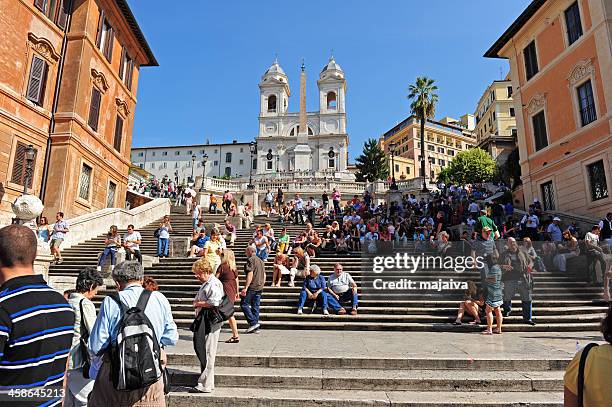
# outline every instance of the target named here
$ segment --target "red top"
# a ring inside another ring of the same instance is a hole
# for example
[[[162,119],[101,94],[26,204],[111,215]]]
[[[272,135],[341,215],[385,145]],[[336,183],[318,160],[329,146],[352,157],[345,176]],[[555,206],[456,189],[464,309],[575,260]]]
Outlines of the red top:
[[[232,271],[227,263],[222,263],[219,267],[217,271],[219,274],[219,279],[223,285],[224,293],[232,303],[233,302],[237,293],[237,288],[236,279],[238,275],[237,271]]]

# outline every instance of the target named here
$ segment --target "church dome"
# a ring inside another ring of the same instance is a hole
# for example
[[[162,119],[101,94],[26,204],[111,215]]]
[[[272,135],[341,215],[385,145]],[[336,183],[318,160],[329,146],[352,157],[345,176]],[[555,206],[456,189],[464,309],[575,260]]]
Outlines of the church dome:
[[[280,66],[277,59],[275,59],[275,60],[271,66],[267,69],[264,75],[273,75],[275,74],[286,75],[284,71]]]
[[[344,73],[342,69],[339,64],[337,64],[333,56],[334,55],[332,55],[329,60],[328,64],[322,69],[321,74],[321,78],[327,77],[328,75],[326,74],[330,74],[330,76],[343,77]]]

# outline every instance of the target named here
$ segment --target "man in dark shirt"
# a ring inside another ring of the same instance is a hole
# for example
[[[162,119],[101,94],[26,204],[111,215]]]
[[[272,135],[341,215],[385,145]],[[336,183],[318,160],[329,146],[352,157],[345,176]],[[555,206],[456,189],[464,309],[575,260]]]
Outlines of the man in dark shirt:
[[[35,235],[29,228],[19,225],[12,225],[0,229],[0,392],[16,398],[14,404],[9,401],[7,405],[16,404],[26,401],[28,405],[60,405],[63,397],[63,382],[72,341],[75,317],[72,309],[62,295],[48,286],[41,275],[34,275],[33,265],[36,255],[37,241]],[[20,395],[23,390],[32,390],[32,396],[25,400]]]
[[[265,264],[255,253],[255,248],[247,245],[246,252],[247,259],[244,266],[244,270],[246,278],[245,286],[240,293],[241,299],[241,308],[249,325],[246,333],[253,333],[260,329],[259,316],[259,310],[262,293],[266,278],[265,273]]]
[[[527,269],[530,264],[530,260],[524,252],[520,250],[516,241],[513,237],[507,240],[508,247],[500,259],[500,267],[502,270],[502,280],[504,283],[504,316],[509,316],[511,311],[511,301],[517,292],[520,294],[522,302],[522,311],[524,323],[534,326],[535,324],[532,320],[532,278]]]

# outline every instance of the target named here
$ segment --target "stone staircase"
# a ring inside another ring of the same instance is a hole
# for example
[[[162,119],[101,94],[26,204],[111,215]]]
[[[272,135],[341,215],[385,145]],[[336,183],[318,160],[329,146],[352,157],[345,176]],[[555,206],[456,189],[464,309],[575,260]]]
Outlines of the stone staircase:
[[[242,406],[303,407],[330,405],[342,407],[365,406],[485,406],[489,407],[514,406],[563,406],[563,370],[568,360],[541,359],[519,360],[491,359],[474,360],[443,358],[426,359],[409,357],[405,358],[316,357],[266,356],[239,357],[235,356],[217,356],[215,372],[215,391],[210,394],[189,394],[187,387],[196,386],[200,368],[194,364],[193,356],[170,355],[172,381],[175,387],[168,397],[168,406]]]
[[[289,287],[285,280],[280,288],[265,287],[261,304],[261,320],[263,329],[375,330],[430,331],[474,331],[481,328],[465,324],[457,327],[450,324],[454,319],[463,290],[429,294],[413,291],[404,291],[391,297],[387,294],[368,291],[360,294],[359,316],[333,315],[324,318],[318,310],[312,314],[296,315],[296,311],[300,287]],[[504,319],[505,331],[579,331],[598,330],[601,319],[606,310],[606,305],[601,299],[601,288],[591,287],[586,283],[572,276],[549,272],[535,274],[534,304],[533,311],[537,325],[533,327],[522,323],[520,298],[513,301],[513,315]],[[175,319],[179,327],[188,327],[193,317],[192,301],[200,285],[192,276],[191,269],[194,260],[186,257],[161,258],[159,263],[145,269],[145,274],[155,278],[164,294],[170,301]],[[93,239],[63,251],[64,261],[62,265],[53,265],[50,270],[50,276],[75,276],[82,267],[97,264],[97,255],[102,251],[104,236]],[[334,254],[324,254],[311,261],[320,266],[326,276],[332,273],[334,263],[340,261],[360,287],[376,278],[394,278],[385,273],[374,276],[371,272],[363,273],[361,255],[355,254],[340,257]],[[432,281],[453,279],[457,281],[479,281],[478,273],[468,271],[458,274],[453,271],[438,271],[418,272],[410,277],[425,281]],[[170,236],[184,238],[191,235],[191,217],[184,214],[184,208],[173,207],[171,218],[174,231]],[[144,239],[140,249],[144,255],[154,256],[156,251],[156,240],[152,234],[159,223],[155,222],[139,231]],[[252,230],[237,230],[237,240],[234,248],[238,267],[241,272],[245,257],[244,251],[252,234]],[[256,223],[270,222],[276,231],[280,232],[281,226],[276,219],[256,218]],[[223,222],[224,216],[220,215],[205,215],[206,224]],[[247,326],[242,313],[236,303],[236,316],[240,329]],[[271,283],[273,254],[267,262],[267,285]],[[293,238],[303,227],[288,224],[287,228]],[[106,287],[94,301],[98,302],[114,287]],[[240,284],[244,284],[244,277],[240,275]]]

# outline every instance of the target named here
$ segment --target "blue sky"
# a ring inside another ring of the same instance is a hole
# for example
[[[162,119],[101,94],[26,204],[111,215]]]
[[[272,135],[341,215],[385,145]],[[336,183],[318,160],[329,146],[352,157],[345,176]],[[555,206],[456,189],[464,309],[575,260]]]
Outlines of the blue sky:
[[[349,158],[351,162],[360,154],[364,141],[371,137],[376,138],[409,115],[409,102],[406,98],[408,85],[420,74],[436,79],[440,100],[435,117],[451,116],[457,118],[467,112],[472,113],[481,94],[490,82],[508,71],[508,61],[486,59],[481,56],[526,7],[530,0],[399,0],[387,1],[345,0],[271,1],[267,0],[181,1],[169,6],[166,0],[129,0],[130,5],[161,66],[141,68],[133,141],[133,146],[194,144],[206,142],[251,141],[258,133],[259,91],[258,82],[277,54],[281,65],[289,77],[292,94],[289,105],[291,112],[299,109],[299,75],[301,59],[305,58],[308,76],[307,103],[309,112],[319,108],[316,80],[332,49],[336,59],[345,72],[347,81],[346,110],[350,143]]]

